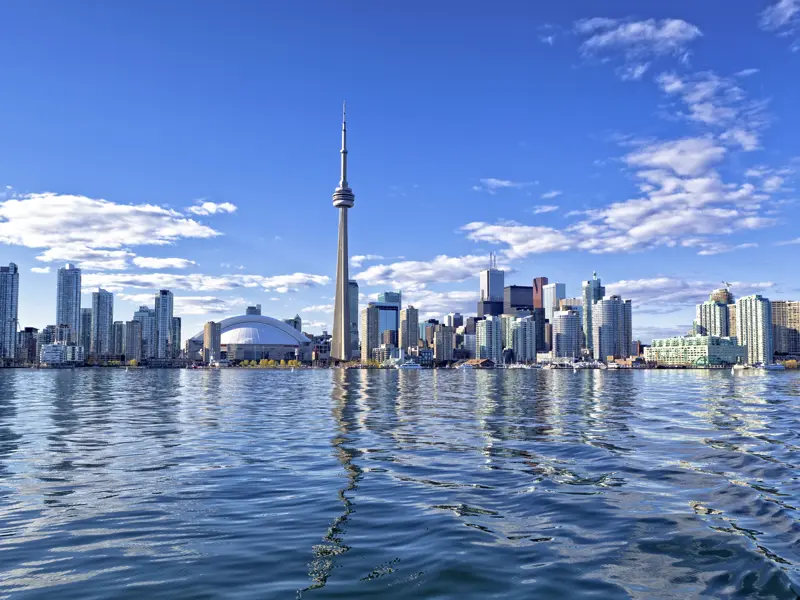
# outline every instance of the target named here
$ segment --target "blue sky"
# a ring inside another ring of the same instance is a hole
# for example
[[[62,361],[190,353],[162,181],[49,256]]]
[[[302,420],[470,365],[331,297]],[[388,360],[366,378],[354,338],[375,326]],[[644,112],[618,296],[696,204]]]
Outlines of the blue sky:
[[[798,298],[797,172],[800,157],[800,0],[633,2],[311,2],[307,3],[187,2],[7,2],[0,11],[4,25],[0,43],[0,262],[20,265],[20,324],[41,327],[55,321],[55,270],[68,260],[83,265],[85,293],[100,285],[115,292],[115,320],[125,320],[161,286],[174,290],[186,337],[211,319],[243,312],[246,303],[262,303],[265,314],[281,318],[300,313],[313,332],[331,322],[337,215],[330,198],[337,183],[341,100],[348,100],[350,182],[357,199],[350,216],[350,249],[365,301],[382,290],[398,288],[427,315],[474,311],[478,273],[495,250],[509,284],[528,284],[535,275],[566,283],[571,296],[595,269],[608,287],[634,300],[634,332],[643,339],[685,330],[691,323],[694,305],[723,280],[734,282],[734,294],[760,292],[771,298]]]

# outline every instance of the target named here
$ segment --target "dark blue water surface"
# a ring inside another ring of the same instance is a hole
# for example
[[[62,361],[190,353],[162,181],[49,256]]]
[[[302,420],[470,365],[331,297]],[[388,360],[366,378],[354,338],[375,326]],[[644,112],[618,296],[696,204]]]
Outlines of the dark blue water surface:
[[[701,371],[505,371],[209,371],[87,369],[71,371],[0,370],[0,597],[29,598],[577,598],[797,598],[800,591],[800,372],[741,374]]]

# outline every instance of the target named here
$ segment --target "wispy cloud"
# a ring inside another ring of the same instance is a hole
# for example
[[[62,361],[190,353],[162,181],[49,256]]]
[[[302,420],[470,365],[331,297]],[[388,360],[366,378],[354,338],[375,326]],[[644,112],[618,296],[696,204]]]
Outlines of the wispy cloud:
[[[306,312],[329,313],[334,313],[334,304],[321,304],[319,305],[314,305],[308,306],[303,308],[301,312]]]
[[[146,269],[163,269],[167,268],[178,269],[183,269],[196,265],[196,262],[187,259],[179,258],[166,258],[144,257],[135,257],[132,262],[135,266]]]
[[[541,199],[552,199],[557,197],[563,194],[564,193],[560,190],[552,190],[545,193],[540,196]]]
[[[155,273],[92,273],[83,275],[82,282],[84,288],[89,289],[100,287],[113,291],[121,291],[129,288],[154,290],[163,289],[198,291],[220,291],[244,288],[260,288],[266,291],[281,293],[328,284],[330,280],[328,276],[299,273],[284,275],[269,276],[234,274],[222,275]]]
[[[534,182],[523,182],[494,178],[484,178],[480,180],[480,184],[473,186],[472,190],[479,191],[485,191],[491,194],[493,194],[502,189],[517,189],[526,187],[537,184]]]
[[[51,270],[49,266],[45,267],[32,267],[31,270],[32,273],[41,274],[47,274],[51,272]]]
[[[783,37],[791,37],[795,38],[791,44],[790,49],[795,52],[800,51],[800,41],[796,37],[800,31],[800,0],[779,0],[779,1],[767,7],[761,14],[760,24],[763,30],[774,32]]]
[[[740,77],[749,77],[759,73],[760,71],[759,69],[755,68],[747,68],[749,69],[745,69],[741,70],[735,74],[735,76]]]
[[[355,255],[351,257],[350,262],[354,268],[358,268],[362,267],[363,263],[367,262],[383,260],[400,260],[405,258],[402,256],[390,257],[386,257],[381,255],[373,254],[367,254],[365,255]]]
[[[237,206],[229,202],[219,203],[208,201],[202,201],[195,205],[187,208],[187,211],[196,215],[203,216],[212,215],[220,213],[232,213],[237,210]]]
[[[547,213],[554,212],[559,210],[559,206],[555,205],[539,205],[533,207],[532,212],[534,214],[542,214]]]

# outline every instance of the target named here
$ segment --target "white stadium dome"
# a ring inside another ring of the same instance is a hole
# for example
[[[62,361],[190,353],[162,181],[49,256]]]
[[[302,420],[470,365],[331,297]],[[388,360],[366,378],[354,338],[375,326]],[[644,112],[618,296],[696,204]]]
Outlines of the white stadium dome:
[[[244,315],[225,319],[220,322],[221,332],[221,345],[261,345],[284,346],[300,346],[309,344],[309,338],[293,327],[279,320],[270,317],[259,315]],[[195,335],[192,339],[202,344],[203,338],[203,331]]]

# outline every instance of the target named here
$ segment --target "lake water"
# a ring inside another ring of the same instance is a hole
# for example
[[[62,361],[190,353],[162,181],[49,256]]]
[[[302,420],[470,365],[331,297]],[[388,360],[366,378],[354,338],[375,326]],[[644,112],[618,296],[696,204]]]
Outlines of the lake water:
[[[457,598],[797,598],[800,591],[800,372],[739,374],[704,371],[505,371],[209,371],[84,369],[72,371],[0,370],[0,597],[29,598]]]

